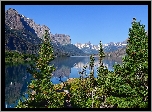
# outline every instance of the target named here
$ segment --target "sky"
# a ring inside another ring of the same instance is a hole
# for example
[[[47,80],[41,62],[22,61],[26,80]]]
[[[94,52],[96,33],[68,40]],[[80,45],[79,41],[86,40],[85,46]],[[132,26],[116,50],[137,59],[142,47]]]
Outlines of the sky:
[[[141,23],[145,25],[145,29],[148,30],[148,6],[146,5],[6,5],[4,10],[8,10],[10,8],[16,9],[18,13],[23,15],[28,18],[33,19],[36,24],[44,25],[48,26],[52,34],[58,33],[59,34],[65,34],[70,35],[71,41],[72,44],[81,43],[86,43],[90,41],[93,45],[98,45],[101,40],[103,44],[104,44],[112,42],[120,42],[125,41],[128,37],[129,28],[131,27],[132,18],[135,17],[139,22],[141,19]]]

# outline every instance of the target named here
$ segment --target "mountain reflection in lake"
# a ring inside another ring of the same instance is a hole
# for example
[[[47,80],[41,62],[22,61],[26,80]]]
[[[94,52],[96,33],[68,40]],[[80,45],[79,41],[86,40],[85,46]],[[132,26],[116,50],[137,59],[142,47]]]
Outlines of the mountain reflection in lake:
[[[8,108],[14,107],[16,103],[21,96],[22,95],[26,92],[27,88],[28,83],[27,85],[27,83],[31,81],[31,79],[30,81],[31,75],[28,73],[27,73],[26,69],[28,65],[16,65],[12,66],[8,65],[5,65],[5,102],[6,104],[6,101],[9,106]]]
[[[50,80],[55,84],[60,83],[59,78],[61,75],[62,80],[65,81],[69,78],[78,78],[81,76],[78,74],[80,70],[81,72],[84,65],[85,67],[85,65],[89,66],[90,58],[91,57],[65,57],[63,58],[57,58],[51,62],[52,65],[53,63],[56,68],[56,70],[57,71],[53,72],[53,78]],[[122,59],[120,58],[113,58],[105,57],[103,60],[103,64],[111,71],[113,71],[113,66],[115,63],[115,62],[120,64],[122,63]],[[95,63],[94,61],[95,69],[95,75],[93,76],[97,77],[97,73],[96,71],[97,69],[95,68],[99,67],[99,58],[97,57],[95,57]],[[88,73],[90,73],[88,68],[86,71]]]
[[[14,108],[15,104],[16,106],[19,99],[20,99],[23,94],[27,92],[27,86],[31,81],[32,75],[28,73],[27,73],[26,69],[28,65],[19,65],[15,66],[5,66],[5,103],[7,108]],[[57,58],[50,63],[55,65],[56,70],[57,71],[53,72],[53,76],[51,80],[53,83],[54,84],[60,83],[59,78],[60,76],[62,80],[65,81],[69,78],[78,78],[81,76],[77,73],[80,71],[81,71],[84,65],[89,65],[90,57],[59,57]],[[120,58],[109,58],[105,57],[103,60],[104,65],[107,66],[110,71],[114,70],[113,69],[113,66],[115,63],[116,62],[120,64],[122,63],[122,59]],[[95,75],[93,76],[97,77],[96,68],[100,65],[98,64],[99,62],[98,57],[95,57]],[[87,69],[86,72],[89,73],[89,69]]]

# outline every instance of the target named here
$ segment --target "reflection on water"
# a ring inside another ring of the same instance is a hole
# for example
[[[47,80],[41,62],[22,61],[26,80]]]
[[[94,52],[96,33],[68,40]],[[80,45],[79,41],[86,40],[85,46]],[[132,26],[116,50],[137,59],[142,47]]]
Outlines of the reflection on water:
[[[7,106],[7,108],[12,108],[16,105],[18,101],[21,97],[27,90],[27,86],[31,81],[30,79],[32,78],[31,74],[27,73],[26,69],[28,65],[19,65],[15,66],[5,66],[5,103]],[[57,58],[50,63],[55,65],[57,71],[53,72],[53,76],[51,80],[54,84],[60,83],[59,78],[61,76],[63,81],[65,81],[69,78],[79,78],[80,74],[79,76],[78,72],[81,71],[84,65],[88,65],[90,60],[90,58],[88,57],[67,57],[61,58]],[[115,63],[116,62],[120,64],[122,63],[122,62],[121,58],[104,58],[103,62],[105,66],[107,66],[109,70],[113,70],[113,66]],[[98,57],[95,57],[95,77],[97,77],[96,70],[96,69],[99,65]],[[89,73],[89,69],[86,69],[87,73]]]
[[[8,105],[12,107],[14,107],[13,105],[16,101],[16,100],[20,98],[23,93],[27,90],[27,84],[28,86],[27,82],[30,82],[31,75],[26,72],[27,65],[23,65],[11,66],[7,66],[9,65],[5,66],[5,103],[7,102]]]

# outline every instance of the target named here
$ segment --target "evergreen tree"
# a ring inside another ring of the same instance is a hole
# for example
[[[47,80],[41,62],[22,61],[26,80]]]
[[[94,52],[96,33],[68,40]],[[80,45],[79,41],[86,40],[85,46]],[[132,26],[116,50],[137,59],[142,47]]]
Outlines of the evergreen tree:
[[[103,96],[104,98],[107,94],[106,93],[107,82],[106,81],[108,74],[108,70],[106,66],[104,66],[102,61],[105,56],[105,54],[104,54],[101,41],[100,42],[99,57],[99,67],[97,69],[97,76],[98,74],[97,79],[97,83],[98,91],[97,89],[98,97],[99,99],[100,97],[100,102],[99,103],[101,107],[101,103],[105,103],[104,102]]]
[[[22,102],[21,100],[17,106],[17,108],[58,108],[62,107],[61,104],[62,103],[63,105],[63,97],[61,98],[56,92],[54,86],[50,80],[52,76],[52,72],[55,70],[54,66],[49,66],[50,61],[51,61],[54,59],[53,50],[52,46],[51,46],[49,37],[48,32],[49,31],[46,31],[44,36],[42,44],[41,44],[38,56],[35,60],[36,61],[35,64],[31,64],[30,68],[28,68],[28,72],[33,75],[34,79],[32,81],[29,85],[28,88],[28,99]],[[58,100],[60,99],[61,101]]]
[[[104,66],[102,62],[103,58],[104,56],[105,58],[105,54],[104,54],[101,41],[100,40],[100,44],[99,55],[99,65],[100,65],[97,70],[98,75],[97,80],[98,85],[100,88],[102,84],[103,86],[104,82],[103,80],[104,76],[106,76],[108,73],[108,69]]]
[[[94,76],[94,62],[95,60],[93,56],[91,54],[90,59],[90,65],[89,63],[90,67],[89,65],[90,69],[90,73],[89,77],[91,82],[90,83],[90,88],[91,88],[95,87],[95,83],[96,83]]]
[[[136,20],[137,19],[133,18],[132,26],[129,30],[129,38],[127,43],[128,43],[126,51],[127,55],[123,58],[123,65],[121,66],[118,64],[114,66],[114,74],[109,75],[109,78],[106,80],[109,80],[107,85],[108,85],[109,90],[106,92],[109,93],[109,97],[107,98],[107,102],[113,104],[118,104],[118,107],[121,108],[144,108],[148,107],[148,36],[146,35],[145,26],[141,24],[139,23],[141,22],[136,22]]]
[[[99,60],[100,64],[99,62],[100,65],[104,56],[105,57],[104,51],[103,50],[101,40],[99,44],[100,45],[99,52]]]

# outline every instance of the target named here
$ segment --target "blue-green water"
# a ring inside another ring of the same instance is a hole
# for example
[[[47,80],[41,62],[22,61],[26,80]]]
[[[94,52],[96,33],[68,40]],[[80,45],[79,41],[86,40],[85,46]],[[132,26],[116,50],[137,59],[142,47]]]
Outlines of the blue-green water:
[[[22,65],[10,66],[5,66],[5,102],[6,108],[13,108],[17,105],[18,101],[24,93],[25,95],[27,91],[27,87],[28,83],[30,83],[32,77],[31,74],[27,73],[26,69],[28,65],[29,64],[20,64]],[[54,60],[53,60],[52,64],[54,64],[56,68],[56,70],[53,74],[53,76],[51,80],[54,84],[56,84],[60,83],[59,78],[61,75],[63,81],[65,81],[69,78],[78,78],[81,76],[77,73],[82,70],[83,66],[87,64],[90,60],[89,57],[65,57],[63,58],[57,58]],[[107,66],[110,71],[114,70],[113,69],[113,66],[115,63],[116,62],[120,64],[122,63],[122,59],[120,58],[104,58],[103,62],[105,66]],[[97,57],[95,57],[95,75],[93,76],[97,77],[96,69],[99,65],[98,64],[99,62]],[[87,69],[87,73],[89,73],[89,69]]]

